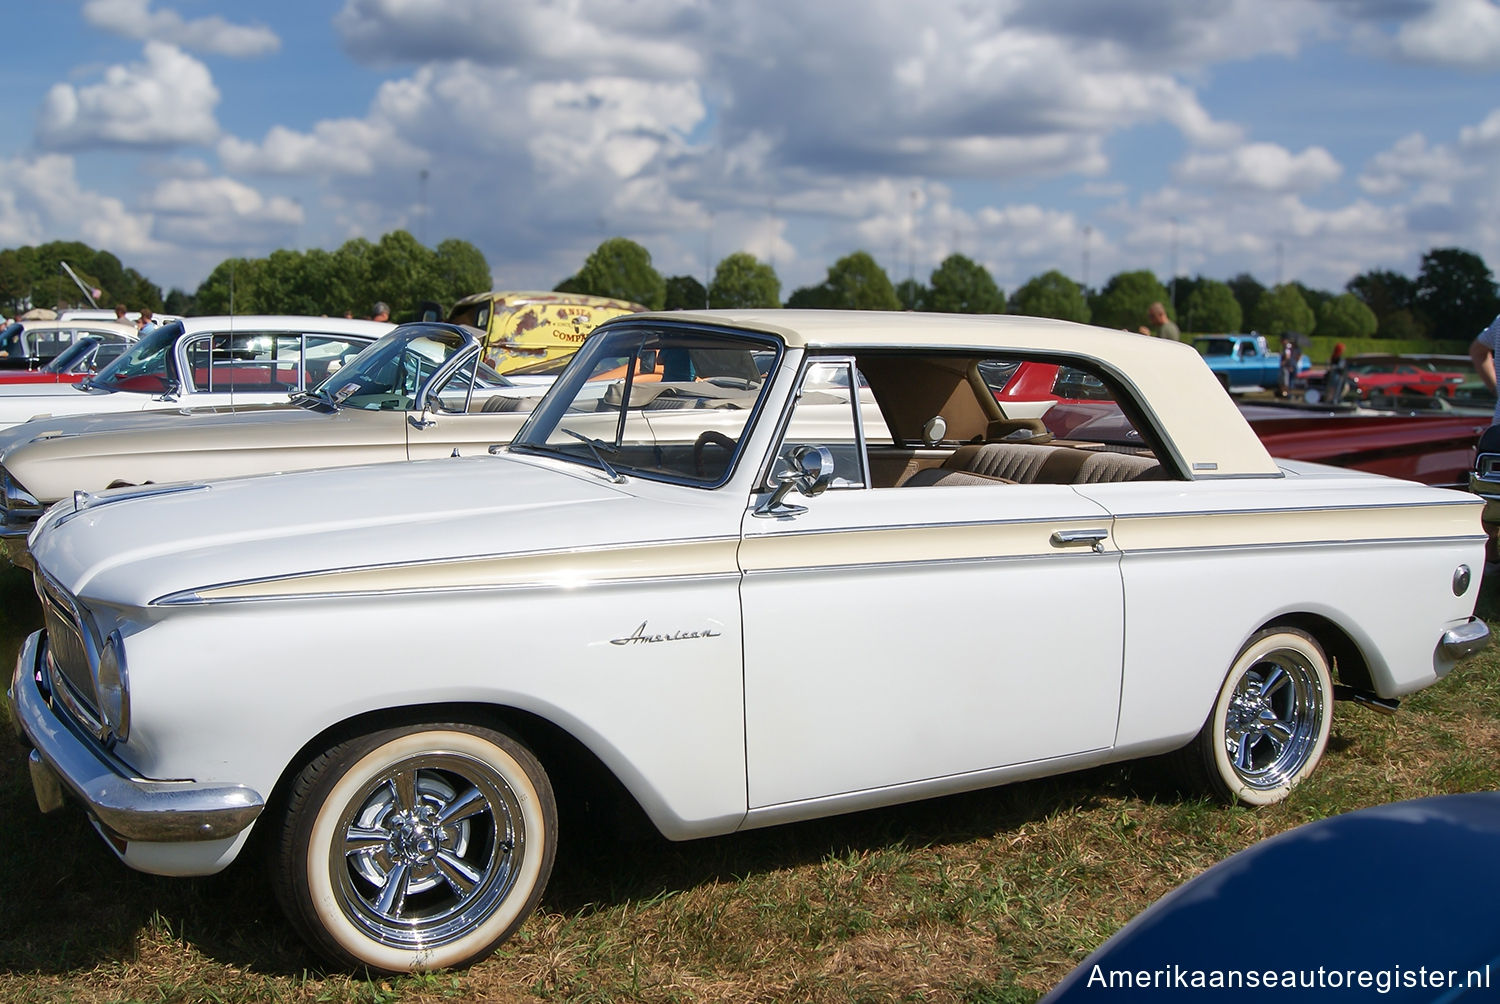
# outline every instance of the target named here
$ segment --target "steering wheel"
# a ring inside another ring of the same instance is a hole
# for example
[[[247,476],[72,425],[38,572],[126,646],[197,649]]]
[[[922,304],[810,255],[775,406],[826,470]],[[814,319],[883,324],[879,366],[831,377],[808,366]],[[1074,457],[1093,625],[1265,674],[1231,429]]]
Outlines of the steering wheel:
[[[699,478],[707,476],[703,461],[704,447],[711,445],[723,448],[732,454],[737,446],[737,442],[728,436],[715,430],[704,430],[696,439],[693,449],[693,457],[695,473]]]

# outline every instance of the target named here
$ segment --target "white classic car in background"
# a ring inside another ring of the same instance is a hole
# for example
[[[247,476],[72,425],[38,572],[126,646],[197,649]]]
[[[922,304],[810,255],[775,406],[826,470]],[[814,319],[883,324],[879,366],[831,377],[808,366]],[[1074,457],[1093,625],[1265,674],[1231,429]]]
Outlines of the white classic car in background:
[[[47,625],[24,644],[9,692],[43,810],[76,798],[125,864],[157,874],[211,874],[237,857],[253,828],[265,828],[278,899],[309,944],[337,963],[394,972],[465,964],[483,956],[517,929],[539,900],[557,850],[557,800],[587,798],[583,779],[608,771],[667,838],[686,839],[881,805],[1173,751],[1184,775],[1223,799],[1261,805],[1283,799],[1323,756],[1336,698],[1385,706],[1438,680],[1489,637],[1473,613],[1484,541],[1473,496],[1344,470],[1273,461],[1191,347],[1045,319],[808,311],[635,314],[600,325],[509,446],[488,455],[108,492],[52,507],[29,538]],[[993,382],[1026,360],[1071,366],[1099,380],[1131,423],[1117,442],[1037,435],[1037,402],[998,403]]]
[[[491,445],[509,443],[541,393],[533,388],[519,388],[477,361],[482,347],[474,329],[425,321],[398,327],[360,352],[313,389],[277,406],[93,414],[41,418],[0,431],[0,538],[20,543],[47,506],[78,491],[98,491],[112,486],[183,481],[435,457],[486,450]]]
[[[395,326],[386,323],[338,318],[246,315],[189,318],[153,329],[84,385],[0,385],[0,430],[36,417],[195,407],[287,403],[289,393],[316,385],[332,371]]]

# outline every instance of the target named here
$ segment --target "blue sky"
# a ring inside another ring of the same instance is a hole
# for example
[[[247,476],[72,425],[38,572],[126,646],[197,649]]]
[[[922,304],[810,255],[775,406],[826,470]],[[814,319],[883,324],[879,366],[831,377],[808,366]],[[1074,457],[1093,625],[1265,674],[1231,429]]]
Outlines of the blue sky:
[[[1429,247],[1461,245],[1500,268],[1500,9],[1494,0],[817,0],[344,0],[237,4],[199,0],[2,0],[27,44],[11,44],[0,131],[0,248],[72,238],[109,250],[165,287],[194,288],[223,257],[336,245],[403,227],[429,244],[457,236],[485,252],[498,288],[550,287],[574,271],[604,236],[625,235],[647,246],[662,273],[705,276],[721,256],[743,249],[775,265],[785,292],[820,281],[835,258],[868,249],[895,279],[926,276],[952,250],[982,261],[1007,291],[1050,267],[1098,285],[1120,269],[1293,280],[1332,290],[1367,268],[1414,273]]]

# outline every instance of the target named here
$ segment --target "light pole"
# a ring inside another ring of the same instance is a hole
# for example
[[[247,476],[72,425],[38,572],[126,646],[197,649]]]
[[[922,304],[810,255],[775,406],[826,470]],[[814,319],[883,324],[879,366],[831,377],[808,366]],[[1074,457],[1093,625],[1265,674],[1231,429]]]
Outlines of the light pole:
[[[1084,236],[1082,259],[1083,290],[1087,292],[1089,285],[1090,257],[1090,243],[1093,229],[1091,225],[1086,225],[1083,232]]]
[[[1171,220],[1170,271],[1170,298],[1172,310],[1175,316],[1176,310],[1175,296],[1176,292],[1178,220],[1174,215]]]

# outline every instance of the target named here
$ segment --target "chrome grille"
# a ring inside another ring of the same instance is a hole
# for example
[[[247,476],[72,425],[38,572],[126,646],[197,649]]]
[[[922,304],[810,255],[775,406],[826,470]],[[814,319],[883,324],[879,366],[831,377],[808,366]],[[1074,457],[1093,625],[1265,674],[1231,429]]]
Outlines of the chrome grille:
[[[48,640],[47,658],[54,678],[67,685],[73,698],[82,705],[81,709],[98,720],[90,655],[91,648],[86,639],[85,628],[78,619],[74,606],[54,585],[39,577],[38,582]]]

